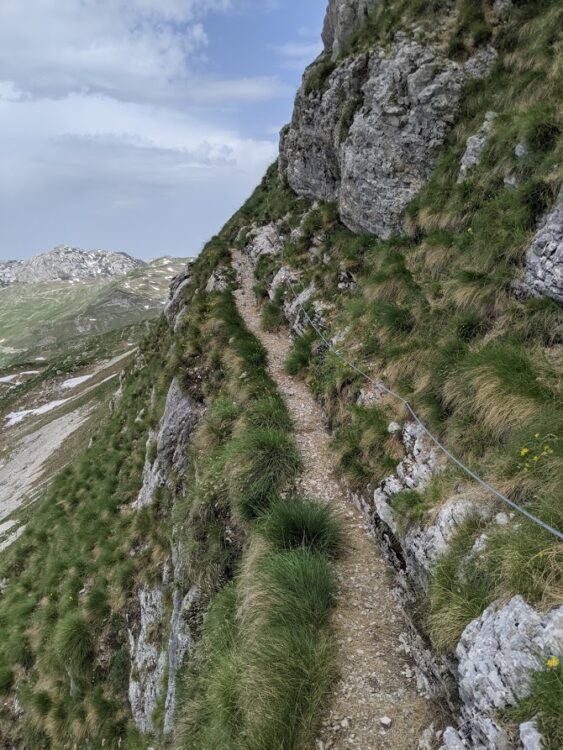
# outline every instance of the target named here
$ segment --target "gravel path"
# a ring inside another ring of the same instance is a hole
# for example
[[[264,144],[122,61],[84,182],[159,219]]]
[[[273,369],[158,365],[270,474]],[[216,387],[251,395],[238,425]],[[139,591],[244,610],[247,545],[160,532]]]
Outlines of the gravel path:
[[[254,281],[250,264],[238,253],[234,253],[234,260],[241,286],[236,295],[238,308],[248,327],[262,342],[269,354],[269,369],[286,401],[296,425],[296,435],[305,463],[301,484],[305,494],[330,504],[341,519],[347,542],[347,553],[337,565],[340,594],[333,621],[339,648],[340,678],[334,687],[329,710],[316,743],[317,750],[343,750],[347,748],[393,750],[416,750],[421,733],[433,720],[432,704],[418,692],[412,664],[402,648],[400,636],[406,630],[402,613],[392,594],[392,575],[376,544],[366,534],[361,513],[347,500],[345,491],[334,476],[329,436],[321,410],[304,383],[286,374],[283,365],[291,343],[287,330],[271,333],[262,330],[252,288]]]

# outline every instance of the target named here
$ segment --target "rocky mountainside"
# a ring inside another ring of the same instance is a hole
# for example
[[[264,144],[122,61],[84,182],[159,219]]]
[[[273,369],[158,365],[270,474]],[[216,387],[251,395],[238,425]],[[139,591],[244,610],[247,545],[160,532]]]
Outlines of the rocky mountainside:
[[[563,745],[563,583],[561,479],[563,413],[560,389],[563,358],[561,164],[563,155],[560,52],[561,3],[547,0],[329,0],[323,33],[324,51],[305,72],[290,124],[281,133],[279,158],[252,195],[195,260],[174,276],[163,315],[148,327],[95,427],[43,494],[34,486],[33,503],[2,519],[12,540],[0,557],[0,742],[8,748],[267,750],[390,748],[397,750],[559,750]],[[67,409],[66,396],[43,402],[39,392],[3,423],[29,448],[26,420],[43,430],[46,407]],[[54,382],[57,389],[77,388],[76,410],[92,381],[116,377],[112,359],[101,370]],[[34,376],[26,369],[13,374],[23,386]]]
[[[39,356],[44,361],[63,354],[65,350],[79,350],[83,342],[90,336],[102,335],[132,325],[138,325],[159,315],[166,301],[171,280],[185,264],[185,259],[165,257],[146,263],[117,253],[93,253],[63,248],[16,265],[19,270],[11,275],[20,279],[0,287],[0,367],[22,363]]]
[[[71,282],[90,279],[108,279],[126,274],[132,270],[146,266],[145,262],[133,258],[125,253],[98,250],[88,251],[64,245],[56,246],[53,250],[35,256],[29,260],[0,262],[0,286],[16,283],[33,283],[49,281],[67,281]]]

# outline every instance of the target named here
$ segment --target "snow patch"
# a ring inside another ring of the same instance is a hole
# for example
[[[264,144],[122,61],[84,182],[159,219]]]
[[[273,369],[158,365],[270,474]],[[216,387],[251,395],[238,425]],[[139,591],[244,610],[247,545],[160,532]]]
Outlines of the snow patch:
[[[5,418],[6,426],[10,427],[22,421],[27,417],[33,415],[42,415],[56,408],[65,403],[71,399],[61,399],[59,400],[54,400],[34,409],[18,411],[9,413]]]
[[[87,374],[89,375],[80,376],[73,378],[67,380],[62,383],[60,387],[64,389],[72,389],[85,382],[92,378],[94,374]]]

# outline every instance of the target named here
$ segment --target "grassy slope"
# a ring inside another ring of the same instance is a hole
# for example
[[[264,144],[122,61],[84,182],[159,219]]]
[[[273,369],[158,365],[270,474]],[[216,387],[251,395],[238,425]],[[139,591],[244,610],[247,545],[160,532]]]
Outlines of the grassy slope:
[[[557,108],[561,77],[557,61],[562,14],[560,4],[540,1],[517,4],[507,23],[495,29],[486,22],[486,4],[457,2],[459,15],[440,42],[450,55],[463,60],[478,44],[493,38],[501,57],[489,79],[468,86],[458,120],[429,184],[407,211],[404,236],[382,242],[371,236],[355,236],[339,223],[335,206],[324,204],[306,215],[303,239],[286,245],[285,262],[301,273],[299,289],[314,281],[319,299],[329,303],[328,333],[344,335],[339,346],[354,361],[402,393],[455,453],[499,488],[556,527],[563,528],[559,470],[562,455],[561,362],[561,307],[549,299],[517,300],[511,290],[540,217],[554,202],[561,182],[562,127]],[[543,609],[563,603],[563,562],[561,544],[536,526],[516,519],[506,529],[472,521],[462,528],[449,554],[435,570],[424,622],[437,648],[451,650],[465,626],[492,601],[519,593]],[[304,375],[323,402],[335,433],[335,449],[342,473],[358,489],[375,484],[392,471],[400,455],[386,428],[390,420],[406,416],[391,400],[371,409],[354,405],[363,380],[330,355],[318,355],[313,332],[297,340],[287,367]],[[239,228],[253,221],[285,220],[287,230],[298,225],[308,205],[282,186],[273,169],[237,218]],[[380,4],[369,24],[350,41],[350,51],[389,40],[388,32],[413,21],[431,25],[436,4],[406,1]],[[404,493],[395,500],[403,525],[430,521],[435,511],[466,479],[451,469],[422,494]],[[455,184],[466,139],[479,129],[489,109],[499,114],[481,163],[462,185]],[[281,261],[271,257],[260,260],[257,271],[257,293],[262,296]],[[539,716],[552,748],[560,747],[561,721]],[[279,324],[281,296],[263,310],[266,326]],[[489,540],[485,554],[466,559],[475,539],[486,530]],[[342,271],[353,273],[358,285],[351,291],[337,290]],[[313,87],[320,88],[328,71],[313,70]],[[528,155],[518,159],[513,151],[520,141],[526,144]],[[503,178],[512,173],[519,180],[516,188],[505,187]],[[313,254],[310,250],[312,236],[322,236],[322,247]]]
[[[174,337],[161,320],[141,344],[145,364],[128,375],[121,404],[101,425],[92,446],[61,472],[30,517],[26,532],[0,560],[0,578],[7,582],[0,600],[0,626],[6,635],[0,644],[0,736],[27,750],[78,745],[84,748],[145,748],[152,740],[140,738],[131,725],[127,699],[129,663],[126,620],[138,585],[160,580],[162,563],[169,555],[173,522],[185,552],[185,565],[190,582],[198,585],[210,610],[204,629],[202,644],[184,682],[184,700],[180,702],[183,726],[197,728],[178,739],[179,746],[212,748],[217,737],[229,737],[229,747],[296,747],[311,736],[333,672],[334,651],[327,619],[336,597],[330,561],[339,548],[339,531],[326,512],[296,497],[291,486],[301,466],[287,410],[265,370],[266,352],[243,326],[230,292],[209,295],[202,291],[212,269],[229,259],[225,237],[213,238],[194,266],[194,280],[186,292],[190,310]],[[135,514],[130,506],[139,491],[148,432],[158,424],[168,384],[174,374],[210,407],[191,450],[188,471],[159,492],[153,505]],[[25,716],[14,721],[16,693]],[[162,719],[162,705],[156,715],[157,725]]]
[[[14,284],[0,290],[0,366],[6,366],[27,357],[27,349],[38,349],[39,354],[56,352],[58,345],[76,337],[83,338],[85,330],[89,335],[100,335],[157,317],[162,307],[162,300],[167,297],[170,280],[185,264],[184,259],[173,259],[169,262],[156,261],[145,268],[137,269],[122,277],[114,279],[71,284],[67,282],[47,282],[32,284]],[[117,307],[111,304],[114,298],[123,303]]]

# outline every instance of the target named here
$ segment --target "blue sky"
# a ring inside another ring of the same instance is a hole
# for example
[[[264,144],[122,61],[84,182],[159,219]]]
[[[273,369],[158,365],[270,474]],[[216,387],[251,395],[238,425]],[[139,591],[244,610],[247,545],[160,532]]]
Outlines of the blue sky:
[[[25,258],[63,243],[82,247],[122,250],[145,259],[166,254],[194,256],[249,194],[277,153],[277,130],[288,121],[302,70],[320,51],[320,33],[327,0],[34,0],[33,14],[22,0],[2,0],[0,7],[0,259]]]

